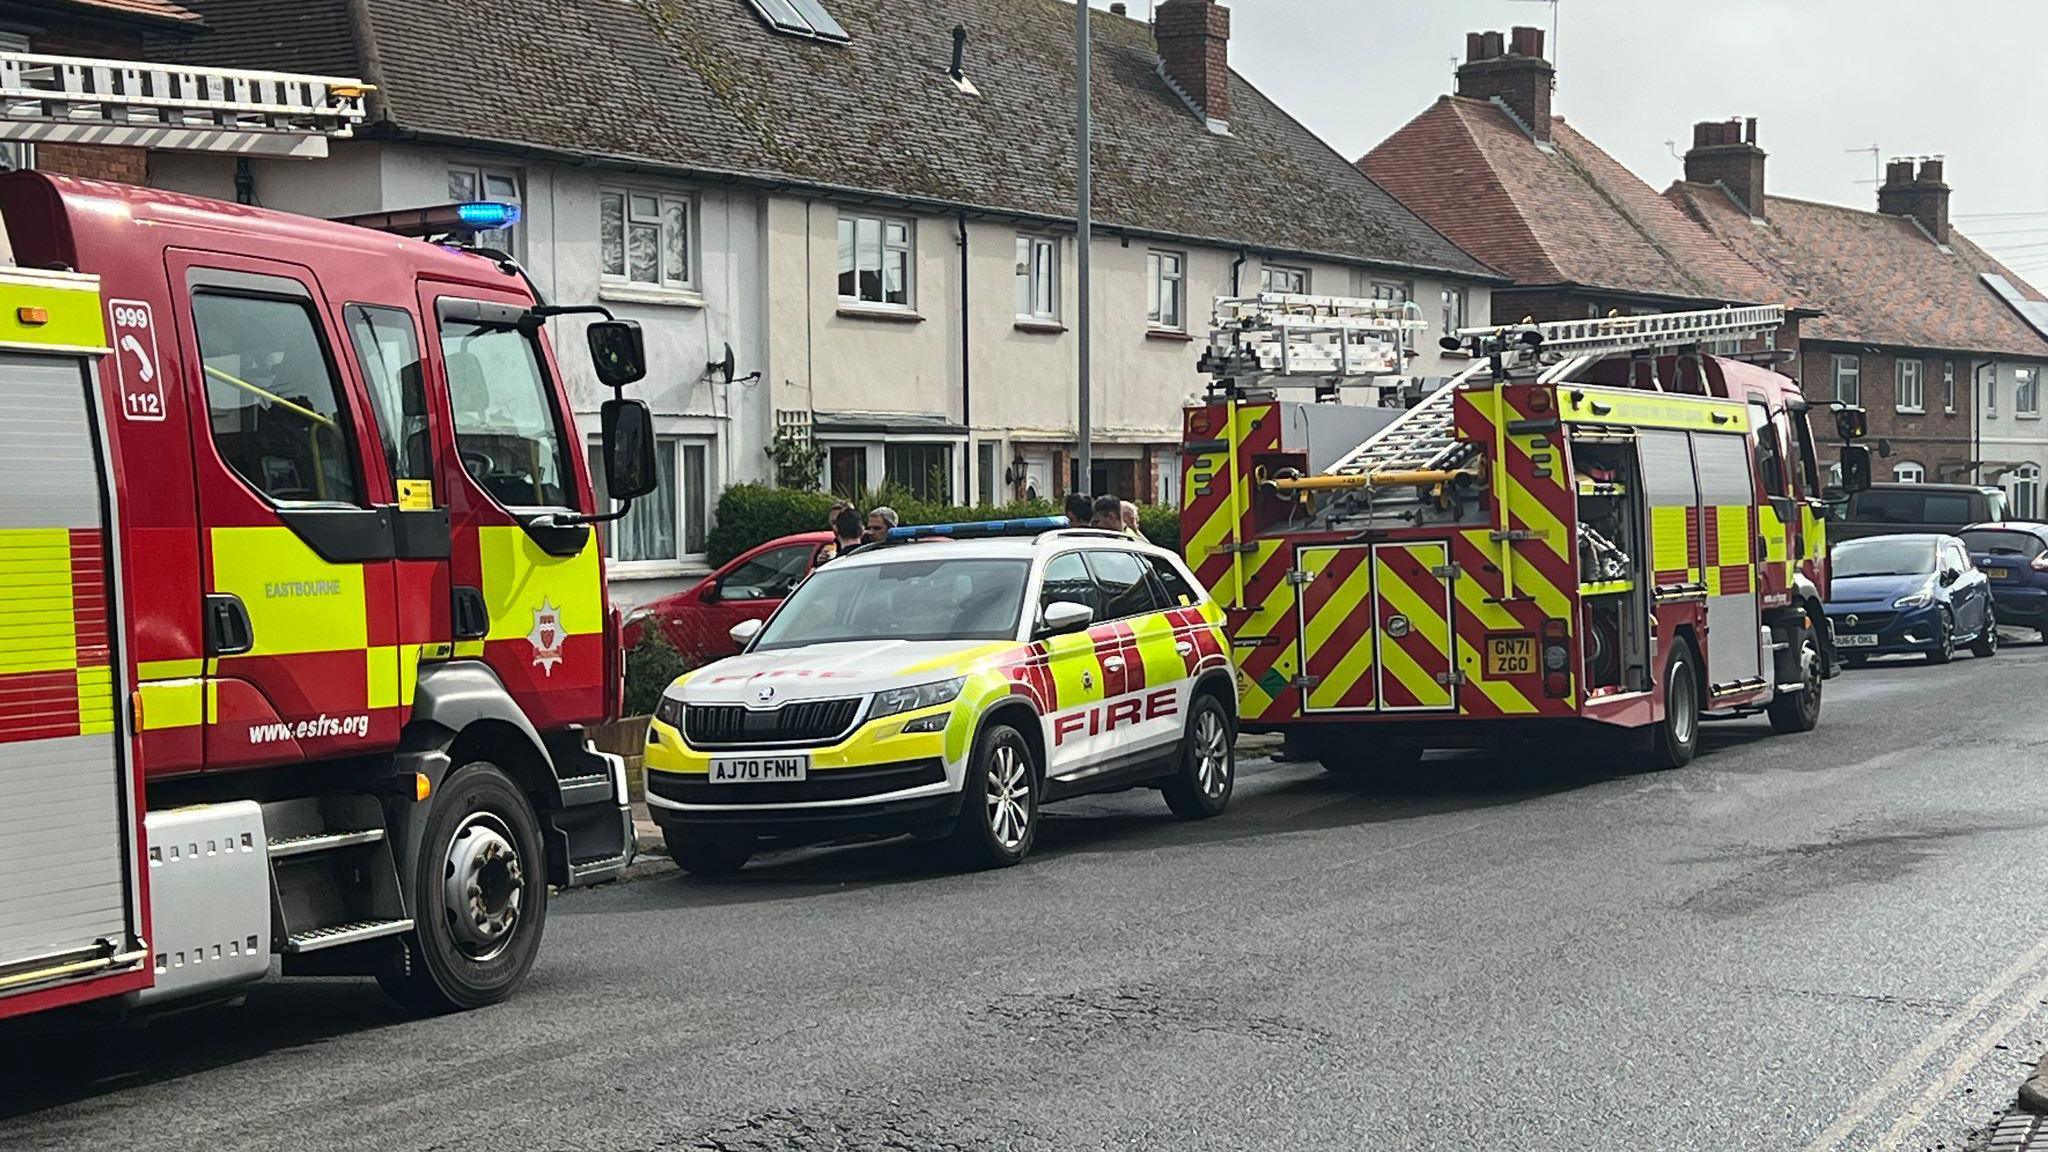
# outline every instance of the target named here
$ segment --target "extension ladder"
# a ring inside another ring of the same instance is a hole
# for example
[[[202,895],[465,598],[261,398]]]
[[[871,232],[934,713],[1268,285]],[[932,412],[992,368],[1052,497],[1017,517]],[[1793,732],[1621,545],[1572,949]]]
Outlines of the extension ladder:
[[[325,157],[328,139],[349,137],[365,117],[364,96],[372,87],[357,79],[235,69],[192,67],[154,62],[0,52],[0,140],[65,142],[311,158]]]
[[[1413,316],[1413,305],[1368,299],[1291,293],[1266,292],[1246,297],[1217,297],[1206,364],[1215,377],[1365,377],[1400,373],[1412,332],[1426,330],[1427,322]]]

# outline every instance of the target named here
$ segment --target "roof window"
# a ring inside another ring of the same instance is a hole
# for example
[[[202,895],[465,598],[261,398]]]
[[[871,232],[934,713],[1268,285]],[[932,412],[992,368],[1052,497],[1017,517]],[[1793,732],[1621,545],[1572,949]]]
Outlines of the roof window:
[[[819,0],[746,0],[758,16],[775,31],[804,38],[834,43],[847,43],[850,38],[848,33],[825,9]]]

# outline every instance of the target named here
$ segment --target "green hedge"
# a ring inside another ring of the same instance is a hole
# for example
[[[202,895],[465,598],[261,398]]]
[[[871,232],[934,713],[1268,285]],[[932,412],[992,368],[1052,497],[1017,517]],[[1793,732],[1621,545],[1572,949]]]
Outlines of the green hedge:
[[[715,526],[706,539],[707,558],[714,567],[763,542],[788,534],[824,530],[833,495],[749,483],[728,487],[719,498]],[[856,505],[861,515],[881,504],[896,509],[904,525],[975,521],[1060,514],[1058,503],[1044,500],[997,505],[958,506],[918,499],[902,489],[887,487],[864,496]],[[1140,530],[1157,545],[1170,549],[1179,548],[1179,518],[1177,509],[1165,506],[1148,506],[1140,509]]]
[[[641,629],[641,641],[626,652],[625,716],[642,716],[652,714],[666,688],[679,676],[690,669],[688,662],[666,639],[659,628],[649,620]]]

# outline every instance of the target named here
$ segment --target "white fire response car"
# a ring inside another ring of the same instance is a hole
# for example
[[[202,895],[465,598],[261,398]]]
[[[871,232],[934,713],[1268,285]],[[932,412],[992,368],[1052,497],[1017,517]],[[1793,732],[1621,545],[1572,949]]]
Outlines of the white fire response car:
[[[897,832],[948,840],[965,866],[1016,865],[1032,848],[1040,803],[1133,786],[1158,787],[1177,816],[1199,820],[1222,812],[1232,792],[1236,687],[1217,607],[1174,554],[1109,532],[1067,529],[1064,517],[896,529],[887,540],[824,565],[803,582],[768,621],[734,628],[744,652],[681,677],[665,693],[647,736],[647,800],[677,863],[692,873],[736,871],[761,847]]]

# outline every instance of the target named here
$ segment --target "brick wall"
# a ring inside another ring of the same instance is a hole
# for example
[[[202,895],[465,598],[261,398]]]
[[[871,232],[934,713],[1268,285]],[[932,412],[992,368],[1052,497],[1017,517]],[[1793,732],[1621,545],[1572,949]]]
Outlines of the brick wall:
[[[144,185],[148,179],[148,155],[145,149],[107,146],[40,143],[35,148],[35,167],[50,173]],[[106,26],[70,24],[50,27],[30,38],[32,52],[105,58],[144,59],[142,38],[134,33],[116,31]]]
[[[1195,104],[1211,119],[1227,121],[1231,118],[1227,48],[1230,31],[1230,11],[1211,0],[1167,0],[1158,7],[1154,16],[1154,35],[1165,70]]]
[[[1816,400],[1835,399],[1834,355],[1856,356],[1859,373],[1861,403],[1868,413],[1869,443],[1875,457],[1880,438],[1889,442],[1892,454],[1873,459],[1873,478],[1890,481],[1898,464],[1911,462],[1923,467],[1926,481],[1963,480],[1973,457],[1972,412],[1973,399],[1972,358],[1963,353],[1885,348],[1874,352],[1863,346],[1806,341],[1801,345],[1800,377],[1805,395]],[[1901,360],[1922,362],[1922,413],[1898,412],[1898,365]],[[1944,364],[1953,365],[1955,391],[1954,412],[1945,411]]]

